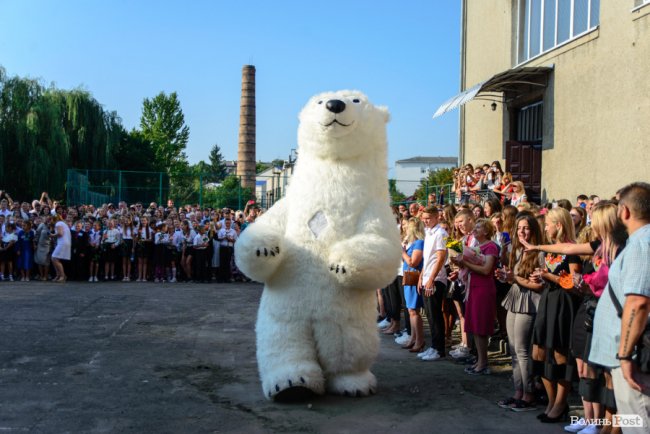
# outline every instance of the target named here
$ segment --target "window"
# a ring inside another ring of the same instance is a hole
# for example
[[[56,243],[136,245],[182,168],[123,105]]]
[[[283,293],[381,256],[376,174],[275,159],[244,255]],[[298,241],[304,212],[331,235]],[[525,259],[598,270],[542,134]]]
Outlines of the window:
[[[599,25],[599,16],[600,0],[518,0],[517,63],[522,63],[542,53],[550,50],[565,42],[577,37]],[[650,0],[634,0],[638,3],[650,3]]]
[[[650,0],[634,0],[634,7],[639,7],[645,4],[649,4],[650,2]]]
[[[543,102],[538,102],[522,108],[519,110],[517,120],[517,128],[516,141],[542,141],[543,133]]]

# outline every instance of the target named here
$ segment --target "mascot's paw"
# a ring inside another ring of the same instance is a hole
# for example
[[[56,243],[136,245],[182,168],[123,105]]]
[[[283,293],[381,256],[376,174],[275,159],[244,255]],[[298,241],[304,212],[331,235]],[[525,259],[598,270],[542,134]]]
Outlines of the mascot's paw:
[[[282,258],[283,246],[280,237],[275,234],[264,231],[259,231],[261,236],[245,237],[246,232],[245,230],[240,238],[235,245],[235,259],[238,267],[245,275],[254,280],[261,282],[265,282],[276,270]],[[254,228],[252,226],[246,230]]]
[[[338,243],[331,249],[328,261],[328,269],[329,271],[343,287],[353,286],[359,278],[358,272],[355,261],[348,248],[342,243]]]
[[[270,379],[263,384],[265,398],[281,402],[294,402],[303,401],[311,397],[316,394],[321,396],[324,392],[323,378],[315,378],[306,374],[296,374],[280,376],[275,379]]]
[[[260,247],[256,249],[256,256],[261,257],[262,255],[266,257],[270,256],[275,257],[275,256],[280,254],[280,247],[278,246],[273,246],[275,247],[268,246],[270,247]]]
[[[337,274],[341,274],[341,277],[345,277],[344,275],[348,273],[348,269],[347,271],[345,265],[339,264],[331,264],[329,268],[329,270],[333,273]]]
[[[360,373],[350,373],[334,375],[328,379],[327,389],[329,393],[347,396],[356,397],[368,396],[375,393],[376,391],[377,384],[375,376],[369,371],[365,371]]]

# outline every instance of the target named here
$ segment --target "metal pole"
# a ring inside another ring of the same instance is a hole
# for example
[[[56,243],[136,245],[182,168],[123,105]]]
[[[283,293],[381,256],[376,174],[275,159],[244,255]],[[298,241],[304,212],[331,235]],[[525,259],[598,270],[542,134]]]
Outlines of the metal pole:
[[[122,201],[122,180],[121,171],[118,171],[118,203]]]
[[[241,210],[242,208],[242,192],[241,177],[239,177],[238,190],[238,210]]]
[[[202,198],[203,192],[202,171],[199,175],[200,180],[199,193],[199,204],[200,208],[203,208],[203,202]]]

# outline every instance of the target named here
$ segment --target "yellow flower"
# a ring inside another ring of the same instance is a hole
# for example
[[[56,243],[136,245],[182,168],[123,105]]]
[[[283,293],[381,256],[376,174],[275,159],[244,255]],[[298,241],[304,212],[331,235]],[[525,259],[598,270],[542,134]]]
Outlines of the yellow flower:
[[[463,252],[463,248],[462,244],[460,240],[455,240],[450,237],[446,237],[448,238],[445,238],[446,247],[456,252],[461,253]]]

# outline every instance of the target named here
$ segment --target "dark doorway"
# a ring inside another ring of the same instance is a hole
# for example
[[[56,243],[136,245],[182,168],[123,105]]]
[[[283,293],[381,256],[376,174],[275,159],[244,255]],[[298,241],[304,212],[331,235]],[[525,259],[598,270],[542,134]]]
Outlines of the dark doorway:
[[[539,203],[541,196],[541,176],[542,154],[543,124],[543,101],[535,101],[527,105],[513,110],[511,137],[516,140],[506,141],[506,170],[512,173],[514,180],[523,181],[529,201]]]
[[[540,203],[541,193],[541,174],[542,152],[542,142],[528,142],[508,141],[506,144],[506,170],[512,174],[514,180],[523,181],[529,201]]]

